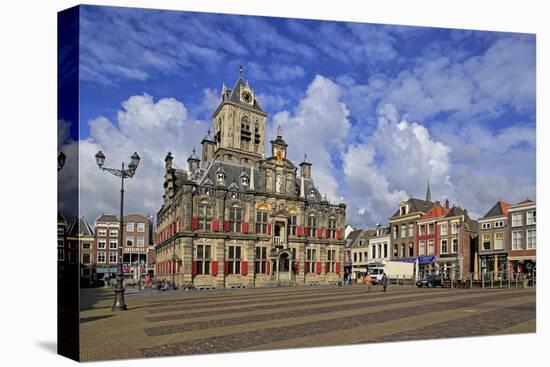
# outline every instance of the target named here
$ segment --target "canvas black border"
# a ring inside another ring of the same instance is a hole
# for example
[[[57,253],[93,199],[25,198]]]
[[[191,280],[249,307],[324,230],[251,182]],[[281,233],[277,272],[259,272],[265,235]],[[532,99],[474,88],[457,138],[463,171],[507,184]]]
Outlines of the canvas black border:
[[[79,26],[80,7],[76,6],[57,13],[57,113],[58,119],[70,123],[70,136],[71,144],[77,144],[75,149],[63,153],[67,156],[62,179],[58,171],[58,190],[57,194],[58,206],[58,215],[61,214],[66,219],[68,231],[70,225],[79,214],[79,161],[78,156],[79,130]],[[65,261],[57,263],[57,354],[80,362],[79,309],[79,290],[80,277],[79,260],[74,264]],[[77,259],[80,259],[80,247],[78,243]],[[58,141],[58,145],[64,143]]]

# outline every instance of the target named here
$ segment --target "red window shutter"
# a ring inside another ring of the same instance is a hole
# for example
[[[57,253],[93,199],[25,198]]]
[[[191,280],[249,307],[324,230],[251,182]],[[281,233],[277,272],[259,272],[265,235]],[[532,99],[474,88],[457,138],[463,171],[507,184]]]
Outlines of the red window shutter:
[[[173,233],[175,234],[177,232],[176,229],[176,222],[174,222],[173,225]]]
[[[339,275],[340,271],[340,262],[336,262],[335,266],[335,270],[337,274],[338,273]]]
[[[267,235],[271,235],[271,225],[269,222],[267,225]]]
[[[298,226],[297,229],[297,237],[302,237],[302,227]]]
[[[320,239],[322,238],[322,228],[318,228],[317,231],[317,238]]]
[[[341,231],[336,231],[336,236],[337,240],[340,240],[341,238]]]
[[[217,276],[218,274],[218,262],[216,261],[212,261],[212,270],[211,272],[213,276]]]
[[[197,274],[198,267],[198,263],[197,261],[193,261],[192,264],[192,276],[198,275]]]
[[[224,232],[229,232],[230,228],[229,227],[229,221],[225,221],[224,220],[223,225]]]
[[[317,274],[320,274],[321,272],[321,262],[317,262],[316,265],[316,270]]]
[[[309,270],[309,264],[308,262],[304,262],[304,274],[307,274]]]
[[[198,228],[198,219],[197,217],[193,217],[191,221],[191,229],[192,231],[196,231]]]
[[[219,229],[219,220],[213,220],[211,226],[212,231],[217,232]]]
[[[266,273],[269,274],[270,274],[270,269],[271,263],[268,259],[266,262]]]
[[[248,229],[249,225],[248,222],[243,222],[242,225],[242,232],[246,234],[247,232],[248,234]]]
[[[247,275],[248,271],[247,261],[241,261],[241,274],[243,275]]]
[[[328,227],[325,232],[326,238],[329,239],[330,237],[330,233]]]
[[[308,227],[306,227],[305,230],[305,237],[309,237],[310,235],[309,231],[310,232]]]
[[[228,261],[224,261],[224,274],[227,275],[229,271],[229,265]]]
[[[300,264],[297,260],[296,262],[296,266],[295,264],[296,270],[296,274],[299,274],[299,266]]]

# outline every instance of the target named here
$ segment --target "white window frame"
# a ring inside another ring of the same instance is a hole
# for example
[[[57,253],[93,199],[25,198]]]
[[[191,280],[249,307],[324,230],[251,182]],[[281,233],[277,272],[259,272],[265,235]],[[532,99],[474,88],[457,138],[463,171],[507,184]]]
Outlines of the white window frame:
[[[491,229],[491,223],[489,222],[484,222],[486,223],[482,223],[482,229],[485,230]],[[495,226],[496,228],[496,223]]]
[[[529,228],[531,229],[527,229],[527,231],[526,238],[527,236],[526,247],[528,249],[536,249],[536,229],[534,228]],[[529,235],[532,234],[534,235]]]
[[[523,225],[523,216],[521,212],[517,213],[512,213],[512,227],[518,227]]]
[[[443,254],[449,254],[449,243],[448,239],[441,239],[440,242],[440,253]],[[443,251],[443,242],[447,243],[446,244],[446,249],[447,250]]]
[[[487,251],[491,250],[492,245],[491,236],[490,234],[483,234],[481,239],[482,251]],[[485,242],[488,242],[489,246],[487,249],[485,246]]]
[[[526,225],[532,225],[536,224],[536,210],[526,211]]]
[[[107,248],[107,243],[106,239],[98,239],[97,244],[97,248],[103,250]]]
[[[435,253],[435,241],[433,239],[429,239],[427,245],[427,254],[430,255],[434,255]]]
[[[64,247],[64,240],[62,239],[58,239],[58,248],[60,247]]]
[[[143,222],[138,222],[137,227],[137,232],[139,232],[144,233],[145,231],[145,223]]]
[[[143,236],[137,236],[136,241],[137,248],[138,247],[144,247],[145,245],[145,237]]]
[[[500,220],[502,221],[495,221],[494,224],[494,228],[503,228],[504,226],[504,221]]]
[[[444,224],[440,225],[440,235],[448,235],[448,226],[447,224]]]
[[[110,239],[109,242],[109,250],[114,250],[118,249],[118,240],[114,239]],[[114,247],[113,245],[114,243]]]
[[[118,229],[109,229],[109,236],[112,237],[118,237]]]
[[[98,228],[97,232],[98,234],[98,236],[102,237],[106,237],[107,235],[107,229],[105,228]]]
[[[117,264],[118,262],[118,253],[116,252],[109,252],[109,263],[112,264]],[[112,257],[114,257],[114,260],[112,260]]]
[[[425,255],[427,252],[426,242],[425,240],[421,240],[420,242],[419,240],[419,251],[418,255],[421,256]]]
[[[400,238],[406,238],[407,229],[407,225],[405,224],[401,224],[400,229]]]
[[[134,222],[127,222],[126,225],[126,231],[129,232],[133,232],[135,231],[135,227]]]
[[[435,223],[430,223],[428,224],[427,225],[427,231],[428,235],[433,235],[435,231]]]
[[[414,237],[414,223],[409,223],[408,226],[408,237]]]
[[[521,250],[525,249],[523,247],[523,230],[515,230],[513,231],[512,232],[512,250]]]
[[[502,232],[498,232],[494,234],[494,249],[497,250],[503,250],[504,248],[504,233]],[[499,239],[497,239],[497,235],[501,235],[502,237]]]
[[[456,235],[458,232],[458,222],[455,222],[451,223],[451,235]]]
[[[86,241],[88,242],[82,242],[81,247],[82,245],[82,249],[84,249],[91,250],[93,247],[93,243],[91,242]],[[83,246],[85,245],[87,244],[90,246],[88,247]]]
[[[102,264],[106,263],[106,251],[98,251],[97,254],[97,263]],[[103,260],[101,260],[101,257],[103,257]]]
[[[125,244],[126,247],[135,247],[135,241],[134,236],[127,236]],[[129,240],[131,243],[131,245],[128,245]]]
[[[458,253],[459,251],[459,242],[458,238],[452,238],[451,241],[451,253],[454,254]],[[455,247],[455,243],[456,245],[456,250]]]
[[[58,256],[57,254],[58,261],[64,261],[65,257],[65,252],[64,248],[58,248]]]

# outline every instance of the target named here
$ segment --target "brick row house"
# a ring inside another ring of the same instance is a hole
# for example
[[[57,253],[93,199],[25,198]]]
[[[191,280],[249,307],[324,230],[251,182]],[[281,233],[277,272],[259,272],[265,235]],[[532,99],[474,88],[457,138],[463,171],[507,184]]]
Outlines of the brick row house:
[[[477,251],[478,261],[478,265],[474,270],[474,278],[478,278],[480,273],[494,273],[496,279],[499,273],[508,271],[508,245],[510,237],[508,233],[508,214],[509,204],[499,200],[483,217],[479,219],[479,245]]]
[[[345,203],[332,204],[318,190],[311,176],[311,164],[305,156],[299,167],[286,158],[287,145],[279,128],[275,139],[271,141],[271,156],[264,157],[265,130],[268,114],[261,108],[253,90],[241,76],[232,90],[223,86],[219,105],[212,115],[213,135],[209,132],[202,142],[202,160],[193,151],[187,160],[187,170],[173,168],[173,156],[169,152],[165,159],[164,203],[157,214],[155,275],[161,279],[173,280],[176,284],[191,283],[200,288],[248,287],[264,285],[327,284],[342,281],[344,252]]]
[[[530,273],[536,271],[536,203],[528,199],[517,204],[509,206],[508,213],[508,223],[510,224],[508,234],[511,244],[508,258],[510,271],[517,273]]]
[[[418,239],[417,222],[435,205],[431,200],[429,185],[425,200],[415,198],[411,198],[406,201],[400,203],[397,211],[389,218],[389,222],[391,231],[391,256],[393,260],[410,261],[415,260],[418,255],[417,245]]]
[[[474,264],[475,249],[477,248],[478,232],[479,225],[477,221],[473,219],[468,215],[468,211],[458,206],[453,206],[443,218],[437,220],[439,246],[436,264],[439,274],[446,278],[464,280],[468,279],[473,270]]]
[[[118,260],[119,250],[118,252],[119,234],[119,223],[117,215],[106,214],[102,214],[95,220],[94,227],[94,237],[95,241],[94,256],[95,266],[98,278],[99,279],[114,279],[117,272]]]
[[[134,214],[124,216],[123,224],[122,261],[125,278],[130,279],[135,279],[148,273],[148,256],[150,248],[151,238],[150,234],[151,228],[151,223],[150,219],[142,215]],[[94,224],[94,233],[95,247],[92,255],[95,260],[94,266],[97,273],[98,279],[105,279],[114,278],[118,269],[118,262],[120,254],[119,243],[120,239],[119,228],[120,226],[118,216],[110,214],[102,214],[96,220]]]
[[[444,218],[450,210],[448,199],[443,207],[438,200],[416,223],[418,236],[417,235],[416,249],[418,256],[418,263],[419,277],[423,277],[427,275],[438,273],[439,271],[436,261],[437,257],[440,253],[439,229],[438,222]]]
[[[533,273],[536,269],[536,202],[528,199],[514,205],[499,200],[480,220],[478,255],[480,264],[476,267],[476,276],[489,273],[495,279],[506,278],[513,274],[526,274]]]

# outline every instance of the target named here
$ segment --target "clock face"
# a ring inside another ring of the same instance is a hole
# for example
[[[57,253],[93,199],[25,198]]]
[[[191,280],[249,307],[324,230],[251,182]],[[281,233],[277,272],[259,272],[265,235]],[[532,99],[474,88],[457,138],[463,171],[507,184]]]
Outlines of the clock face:
[[[252,103],[252,95],[247,91],[243,91],[241,95],[242,101],[249,104]]]

